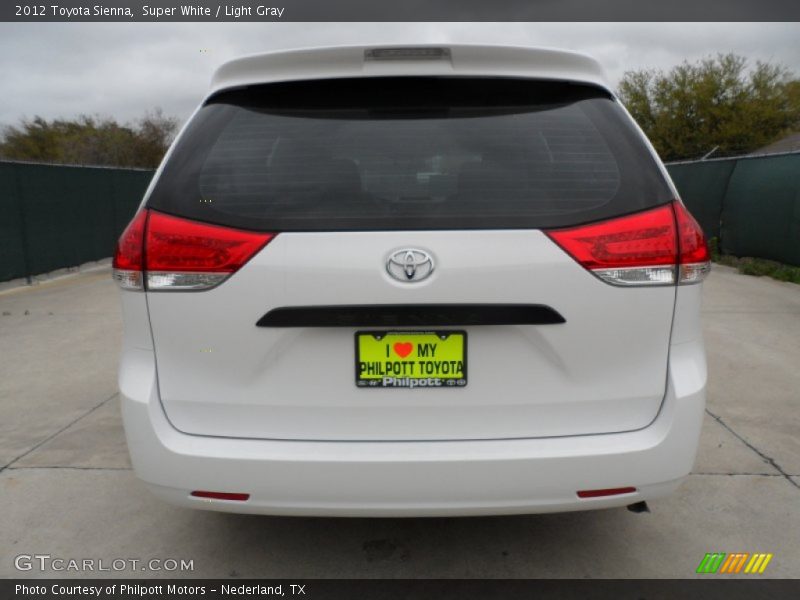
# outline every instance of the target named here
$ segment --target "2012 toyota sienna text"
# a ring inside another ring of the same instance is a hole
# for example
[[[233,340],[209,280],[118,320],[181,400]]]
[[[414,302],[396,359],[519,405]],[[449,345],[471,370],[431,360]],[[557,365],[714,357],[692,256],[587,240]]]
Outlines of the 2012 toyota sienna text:
[[[446,47],[333,47],[256,55],[228,62],[215,73],[210,93],[177,137],[116,249],[113,274],[122,290],[125,330],[119,379],[126,436],[135,472],[160,497],[177,505],[212,510],[291,515],[389,516],[507,514],[592,509],[632,504],[670,493],[692,469],[705,403],[706,367],[700,324],[701,282],[710,268],[705,240],[646,138],[609,89],[598,63],[583,55],[545,49],[459,45]]]

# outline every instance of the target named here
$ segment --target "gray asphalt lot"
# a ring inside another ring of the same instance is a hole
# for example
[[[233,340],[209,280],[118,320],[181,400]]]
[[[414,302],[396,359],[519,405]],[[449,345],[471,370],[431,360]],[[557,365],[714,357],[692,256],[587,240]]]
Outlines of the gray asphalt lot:
[[[116,371],[121,329],[118,295],[107,268],[24,288],[0,291],[0,577],[87,576],[93,573],[15,570],[13,557],[23,554],[44,554],[67,559],[192,559],[194,571],[181,573],[129,570],[93,574],[100,576],[302,577],[691,577],[706,552],[769,552],[775,555],[763,577],[800,577],[800,286],[742,275],[717,265],[706,283],[703,313],[710,372],[708,408],[696,470],[674,496],[650,503],[651,512],[636,514],[623,508],[583,513],[460,519],[335,519],[244,516],[176,509],[151,497],[131,472],[117,405]]]

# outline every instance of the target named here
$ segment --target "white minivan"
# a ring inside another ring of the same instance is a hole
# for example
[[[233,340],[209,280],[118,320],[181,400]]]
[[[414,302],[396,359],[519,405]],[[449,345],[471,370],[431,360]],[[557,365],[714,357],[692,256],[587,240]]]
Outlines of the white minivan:
[[[398,516],[505,514],[593,509],[634,504],[672,492],[693,467],[704,410],[706,366],[700,323],[701,283],[710,267],[705,241],[648,141],[612,93],[597,62],[587,56],[561,51],[500,46],[454,45],[443,47],[327,47],[250,56],[227,63],[215,73],[211,90],[168,152],[115,253],[114,276],[122,290],[125,330],[119,380],[127,442],[136,474],[159,496],[178,505],[211,510],[284,515]]]

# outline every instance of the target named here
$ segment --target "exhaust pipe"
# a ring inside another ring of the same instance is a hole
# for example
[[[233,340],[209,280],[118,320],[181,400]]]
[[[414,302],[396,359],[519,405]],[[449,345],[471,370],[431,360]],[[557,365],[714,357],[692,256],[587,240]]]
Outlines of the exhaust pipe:
[[[627,508],[630,511],[636,513],[651,512],[646,502],[645,501],[641,501],[636,503],[628,505]]]

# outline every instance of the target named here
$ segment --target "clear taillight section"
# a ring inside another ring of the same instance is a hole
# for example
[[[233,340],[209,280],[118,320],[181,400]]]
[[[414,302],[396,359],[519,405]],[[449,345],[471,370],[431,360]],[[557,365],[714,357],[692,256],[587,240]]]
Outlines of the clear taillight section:
[[[703,280],[710,268],[708,251],[701,228],[680,202],[676,202],[639,213],[592,224],[547,232],[550,237],[579,263],[601,279],[611,284],[621,286],[644,286],[695,283]]]
[[[114,278],[123,289],[159,291],[203,290],[215,287],[239,269],[273,238],[275,234],[246,231],[202,223],[147,210],[139,212],[120,238],[114,258]]]

